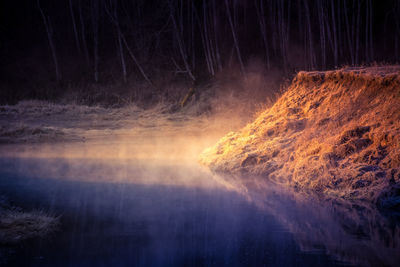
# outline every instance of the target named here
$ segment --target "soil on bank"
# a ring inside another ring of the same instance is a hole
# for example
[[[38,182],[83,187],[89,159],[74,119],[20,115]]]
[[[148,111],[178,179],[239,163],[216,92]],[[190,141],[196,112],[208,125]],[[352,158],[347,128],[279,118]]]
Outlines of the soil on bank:
[[[299,72],[288,89],[274,105],[261,113],[256,120],[237,132],[232,132],[223,137],[216,145],[205,150],[200,157],[200,162],[210,167],[212,171],[245,175],[256,175],[280,184],[304,190],[309,190],[321,193],[326,196],[368,200],[385,207],[400,208],[400,66],[377,66],[361,68],[344,68],[339,70],[322,72]]]

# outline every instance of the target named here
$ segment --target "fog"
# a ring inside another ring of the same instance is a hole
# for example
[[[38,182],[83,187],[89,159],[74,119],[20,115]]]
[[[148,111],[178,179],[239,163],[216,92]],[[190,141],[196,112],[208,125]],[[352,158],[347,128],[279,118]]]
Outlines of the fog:
[[[144,184],[170,184],[183,186],[187,184],[191,186],[205,186],[209,182],[200,177],[209,171],[198,165],[197,158],[200,152],[217,141],[228,130],[238,128],[242,123],[232,116],[228,122],[219,118],[209,117],[201,117],[194,119],[176,116],[165,116],[155,113],[153,118],[142,119],[137,122],[125,122],[128,127],[117,129],[81,129],[75,130],[80,136],[84,136],[83,141],[71,141],[29,144],[17,144],[1,145],[1,157],[10,159],[10,166],[13,165],[13,171],[38,177],[47,177],[96,182],[123,182]],[[174,177],[169,177],[168,173],[162,175],[166,168],[175,168]],[[112,121],[107,123],[112,125]]]
[[[234,80],[221,77],[213,86],[217,87],[216,94],[208,98],[208,112],[204,112],[204,93],[191,99],[188,106],[172,113],[171,107],[164,103],[146,110],[132,105],[116,109],[47,103],[38,101],[27,101],[15,106],[5,106],[0,110],[1,136],[8,143],[0,145],[0,191],[11,204],[26,210],[37,210],[60,218],[60,229],[45,239],[38,238],[26,241],[22,247],[9,250],[0,249],[0,253],[9,266],[102,265],[168,266],[187,265],[199,266],[206,265],[233,266],[267,264],[320,266],[355,265],[394,265],[398,262],[400,235],[398,222],[385,216],[374,206],[361,201],[335,200],[274,185],[262,178],[244,174],[240,177],[215,174],[199,163],[199,155],[229,132],[238,130],[253,120],[258,111],[266,109],[274,100],[279,91],[275,89],[268,91],[276,81],[274,76],[266,77],[255,61],[247,76]]]

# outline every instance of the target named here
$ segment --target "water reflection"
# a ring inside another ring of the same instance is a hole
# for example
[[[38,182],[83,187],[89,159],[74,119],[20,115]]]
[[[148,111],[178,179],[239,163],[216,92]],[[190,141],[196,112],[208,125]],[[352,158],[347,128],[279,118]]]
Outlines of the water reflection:
[[[43,209],[62,216],[62,229],[47,240],[31,240],[14,249],[7,259],[10,266],[311,266],[364,265],[395,265],[399,260],[399,227],[382,216],[373,208],[363,204],[313,199],[297,193],[290,193],[272,186],[257,179],[245,179],[213,177],[207,172],[195,167],[172,165],[158,166],[138,165],[131,161],[112,161],[57,159],[1,158],[0,163],[0,191],[17,205],[29,209]]]
[[[217,176],[220,181],[230,188],[239,192],[258,207],[274,217],[279,223],[293,234],[302,251],[323,251],[341,261],[348,262],[358,265],[375,266],[400,266],[400,225],[398,220],[382,215],[374,205],[360,201],[353,201],[341,199],[332,199],[302,192],[289,191],[273,185],[260,178],[246,178]]]

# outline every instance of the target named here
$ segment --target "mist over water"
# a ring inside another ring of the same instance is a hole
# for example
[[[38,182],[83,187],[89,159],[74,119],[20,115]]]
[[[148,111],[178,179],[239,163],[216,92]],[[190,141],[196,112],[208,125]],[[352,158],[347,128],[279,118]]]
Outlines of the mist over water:
[[[113,0],[23,1],[2,1],[0,14],[0,266],[355,266],[400,266],[400,98],[398,93],[400,85],[400,0],[374,1],[294,1],[290,0],[218,1]]]
[[[15,248],[0,251],[10,266],[239,266],[245,265],[288,266],[298,265],[318,266],[395,264],[397,260],[400,232],[397,224],[383,218],[376,209],[360,205],[354,210],[354,203],[333,203],[314,199],[279,188],[252,177],[241,179],[214,175],[197,163],[197,157],[202,150],[216,142],[226,128],[219,131],[203,131],[201,127],[184,123],[182,127],[168,127],[162,131],[158,127],[115,131],[111,134],[88,134],[87,142],[75,142],[28,145],[5,145],[1,147],[0,170],[0,191],[15,205],[28,210],[41,210],[61,217],[61,228],[47,239],[32,239]]]
[[[61,215],[62,228],[48,240],[33,240],[25,243],[10,260],[11,265],[20,266],[32,265],[43,266],[128,266],[180,266],[184,265],[195,266],[203,265],[224,266],[256,265],[260,263],[292,265],[298,262],[329,265],[334,265],[335,261],[322,253],[315,254],[303,254],[290,233],[269,214],[262,211],[238,193],[224,189],[213,180],[211,176],[204,173],[196,177],[204,180],[203,184],[190,184],[193,177],[188,179],[186,185],[143,184],[132,182],[80,181],[54,177],[43,178],[15,173],[11,171],[11,159],[1,159],[2,175],[1,188],[17,205],[32,209],[44,209],[53,214]],[[166,176],[179,177],[181,170],[170,165],[158,173],[160,181]],[[56,163],[47,159],[20,159],[15,167],[21,164],[34,167],[44,163]],[[57,159],[60,169],[74,168],[74,162]],[[97,161],[96,167],[109,168]],[[132,177],[142,175],[138,172],[132,172]]]

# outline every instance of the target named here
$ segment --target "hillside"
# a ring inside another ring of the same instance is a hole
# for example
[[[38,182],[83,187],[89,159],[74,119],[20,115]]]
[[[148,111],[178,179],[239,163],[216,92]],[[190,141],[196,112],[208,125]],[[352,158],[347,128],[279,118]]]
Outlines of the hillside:
[[[238,174],[242,176],[258,176],[276,183],[305,191],[310,190],[331,197],[338,197],[371,201],[386,207],[399,207],[400,199],[400,66],[379,66],[363,68],[344,68],[339,70],[323,72],[299,72],[288,89],[274,105],[261,113],[256,120],[237,132],[231,132],[224,137],[214,146],[205,150],[200,156],[200,162],[216,172]]]

